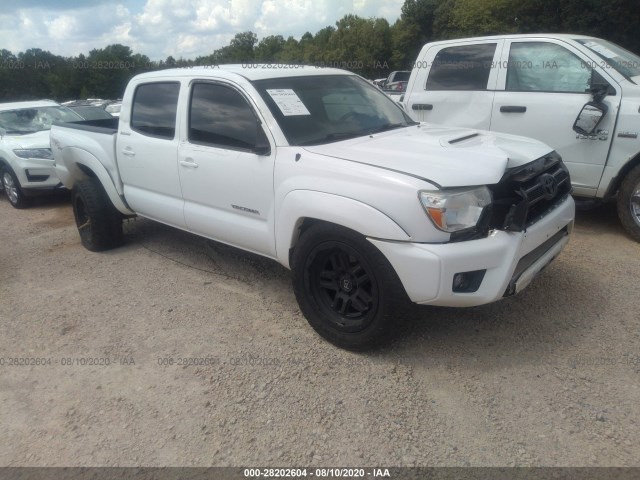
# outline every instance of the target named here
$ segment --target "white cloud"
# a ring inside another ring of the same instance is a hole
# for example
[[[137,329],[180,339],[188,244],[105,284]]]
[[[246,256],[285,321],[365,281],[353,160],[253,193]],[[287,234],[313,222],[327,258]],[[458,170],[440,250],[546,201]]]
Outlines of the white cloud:
[[[307,31],[314,33],[327,26],[332,25],[346,14],[352,13],[365,17],[384,17],[392,23],[399,15],[403,0],[195,0],[188,2],[181,0],[121,0],[115,5],[103,0],[94,0],[80,8],[72,8],[71,2],[50,6],[50,2],[30,0],[23,8],[16,1],[11,12],[0,11],[0,45],[16,53],[31,48],[42,48],[58,55],[73,56],[115,43],[120,43],[129,46],[137,53],[145,54],[154,59],[163,59],[169,56],[188,58],[209,54],[228,43],[235,34],[244,31],[253,31],[261,38],[268,35],[294,36],[298,38]]]

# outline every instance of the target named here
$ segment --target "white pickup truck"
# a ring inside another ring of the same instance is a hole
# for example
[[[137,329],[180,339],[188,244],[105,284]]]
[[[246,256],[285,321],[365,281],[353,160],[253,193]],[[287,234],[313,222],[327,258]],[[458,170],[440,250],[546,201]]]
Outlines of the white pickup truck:
[[[640,57],[612,43],[601,39],[576,35],[523,34],[515,35],[460,39],[428,43],[422,49],[414,65],[403,101],[404,108],[414,119],[436,124],[461,126],[533,137],[555,148],[562,157],[571,174],[574,194],[585,206],[616,198],[619,217],[622,224],[633,239],[640,240]]]
[[[83,245],[92,251],[114,247],[122,241],[122,217],[139,215],[274,259],[293,271],[293,287],[301,309],[315,331],[338,346],[354,349],[365,348],[386,337],[397,303],[406,300],[428,305],[467,306],[485,304],[519,292],[564,248],[573,226],[574,209],[569,176],[557,152],[535,140],[457,128],[431,127],[412,121],[398,105],[364,79],[340,70],[293,66],[289,69],[226,67],[218,69],[197,68],[159,71],[134,77],[125,91],[120,118],[112,125],[99,122],[53,125],[51,145],[59,178],[73,193],[73,209]]]

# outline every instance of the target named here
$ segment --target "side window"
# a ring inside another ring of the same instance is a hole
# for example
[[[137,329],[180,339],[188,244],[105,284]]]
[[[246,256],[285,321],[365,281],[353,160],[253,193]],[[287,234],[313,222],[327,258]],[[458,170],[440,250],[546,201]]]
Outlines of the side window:
[[[552,43],[540,42],[523,42],[511,44],[507,70],[506,91],[526,91],[578,93],[585,93],[590,87],[591,69],[582,60],[564,47]]]
[[[253,150],[256,146],[259,139],[266,141],[265,135],[257,120],[253,110],[240,93],[233,89],[222,85],[205,83],[195,83],[192,89],[189,118],[189,142],[197,144],[208,145],[232,149]]]
[[[445,48],[438,52],[433,62],[426,85],[426,90],[487,90],[489,76],[497,44],[489,43],[490,44],[468,45]]]
[[[150,83],[138,86],[135,93],[133,102],[131,118],[131,128],[143,134],[168,139],[173,139],[175,135],[176,115],[178,98],[180,87],[180,83]]]

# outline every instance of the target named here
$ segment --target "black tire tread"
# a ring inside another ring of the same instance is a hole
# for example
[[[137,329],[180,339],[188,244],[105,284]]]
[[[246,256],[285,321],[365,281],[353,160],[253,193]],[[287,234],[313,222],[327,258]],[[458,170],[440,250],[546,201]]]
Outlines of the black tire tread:
[[[114,248],[122,244],[123,240],[122,222],[123,218],[121,214],[112,204],[100,182],[95,177],[78,182],[74,185],[72,197],[75,218],[77,219],[76,211],[78,199],[84,203],[86,213],[90,221],[90,227],[79,231],[81,242],[86,249],[97,252]]]
[[[620,221],[627,234],[636,241],[640,243],[640,227],[633,218],[629,204],[631,196],[635,188],[640,182],[640,165],[635,167],[628,173],[623,181],[617,196],[617,210]]]

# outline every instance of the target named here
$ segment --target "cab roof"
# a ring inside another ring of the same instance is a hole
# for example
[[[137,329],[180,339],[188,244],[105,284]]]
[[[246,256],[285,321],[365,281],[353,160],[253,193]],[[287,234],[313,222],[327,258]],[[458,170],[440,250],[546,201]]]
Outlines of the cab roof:
[[[294,64],[269,64],[247,63],[245,64],[238,64],[203,66],[190,67],[162,70],[150,72],[138,75],[134,78],[143,80],[148,79],[187,77],[212,77],[232,79],[242,77],[250,81],[276,78],[291,77],[325,75],[354,75],[353,73],[343,70],[332,68],[323,68],[312,66],[306,66]]]
[[[578,34],[574,34],[566,33],[562,34],[552,33],[521,33],[519,34],[513,34],[499,35],[476,37],[458,38],[432,42],[428,43],[435,44],[443,44],[457,42],[465,42],[467,41],[472,42],[490,40],[516,39],[529,38],[551,39],[566,40],[583,40],[587,39],[594,40],[602,40],[596,37],[595,37]]]

